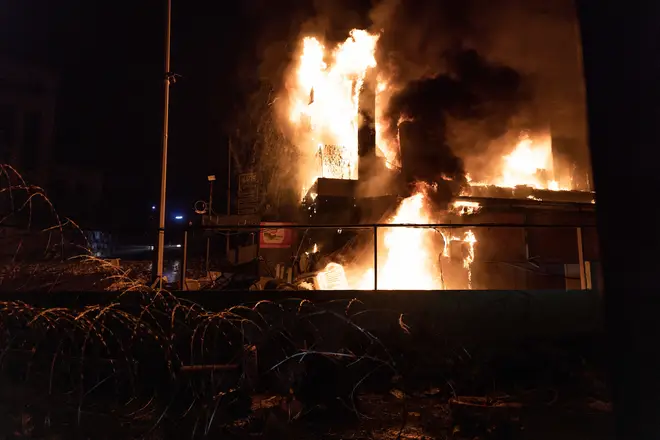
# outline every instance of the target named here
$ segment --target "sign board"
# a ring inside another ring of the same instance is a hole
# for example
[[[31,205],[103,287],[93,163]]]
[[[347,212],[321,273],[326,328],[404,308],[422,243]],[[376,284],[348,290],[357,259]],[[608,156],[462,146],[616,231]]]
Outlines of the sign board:
[[[259,204],[257,200],[249,200],[239,199],[237,203],[237,211],[239,215],[253,215],[257,212]]]
[[[258,179],[256,173],[244,173],[239,175],[238,196],[239,198],[244,197],[248,197],[253,196],[258,193]]]
[[[258,178],[256,173],[244,173],[239,175],[237,208],[238,214],[245,215],[256,214],[259,203],[259,193]]]
[[[293,242],[293,229],[289,228],[282,228],[281,226],[293,225],[290,223],[284,223],[262,222],[261,224],[262,228],[260,232],[260,248],[264,249],[281,248],[290,248]]]

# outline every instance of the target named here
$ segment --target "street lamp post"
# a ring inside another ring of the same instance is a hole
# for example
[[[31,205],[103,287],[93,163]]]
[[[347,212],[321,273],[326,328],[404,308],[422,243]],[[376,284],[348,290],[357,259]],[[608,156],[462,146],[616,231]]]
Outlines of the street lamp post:
[[[167,166],[168,139],[170,83],[174,77],[170,70],[170,57],[171,15],[172,0],[167,0],[166,32],[165,37],[165,66],[164,89],[164,112],[162,138],[162,157],[161,180],[160,202],[159,223],[157,253],[157,280],[161,289],[163,286],[164,244],[165,221],[166,205],[166,188]]]
[[[215,175],[208,175],[209,187],[209,195],[208,210],[209,220],[213,215],[212,205],[213,193],[213,186],[215,179],[216,181]],[[209,275],[210,267],[210,237],[208,235],[206,245],[206,268],[207,276]]]

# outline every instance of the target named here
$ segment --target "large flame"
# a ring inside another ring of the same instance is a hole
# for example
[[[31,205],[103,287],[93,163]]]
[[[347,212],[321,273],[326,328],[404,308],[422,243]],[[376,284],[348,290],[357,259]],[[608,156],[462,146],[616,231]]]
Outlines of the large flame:
[[[303,39],[302,50],[295,73],[288,83],[290,106],[289,119],[296,129],[295,142],[311,166],[305,168],[303,180],[307,189],[319,177],[342,179],[357,179],[358,146],[357,139],[359,125],[358,114],[358,96],[368,69],[376,66],[374,54],[378,37],[363,30],[352,30],[347,40],[330,51],[315,37],[307,37]]]
[[[435,263],[437,259],[433,257],[431,246],[434,230],[427,228],[417,228],[393,227],[386,230],[383,237],[384,252],[379,255],[378,274],[378,288],[386,290],[429,290],[440,289],[444,287],[436,273]],[[396,213],[390,220],[389,224],[427,224],[432,223],[429,215],[425,193],[418,192],[412,196],[403,200]],[[373,269],[368,269],[357,287],[361,289],[374,289],[374,278]]]
[[[518,185],[524,185],[533,187],[539,189],[558,189],[558,185],[554,177],[554,171],[551,138],[550,137],[532,140],[528,135],[523,135],[513,151],[509,154],[503,157],[502,164],[502,172],[499,180],[496,184],[503,187],[514,187]]]
[[[379,36],[363,30],[352,30],[349,37],[341,44],[328,48],[317,38],[307,37],[302,40],[300,53],[294,69],[288,79],[286,97],[288,122],[293,134],[292,140],[302,154],[304,162],[299,164],[304,195],[318,177],[341,179],[358,179],[358,164],[359,94],[369,70],[376,67],[375,51]],[[470,230],[459,233],[419,227],[394,227],[383,230],[378,244],[378,290],[429,290],[446,288],[446,283],[443,274],[443,259],[451,259],[451,242],[460,242],[463,250],[461,271],[467,273],[467,281],[451,288],[472,288],[472,265],[475,258],[476,235]],[[493,161],[491,178],[483,182],[470,182],[474,185],[492,185],[511,188],[524,185],[539,189],[570,189],[559,185],[557,171],[554,166],[551,135],[531,137],[524,134],[507,155]],[[385,157],[387,167],[394,168],[398,167],[399,140],[383,115],[389,101],[396,90],[380,76],[377,81],[375,119],[378,153]],[[326,289],[348,288],[359,289],[374,289],[374,266],[361,261],[362,265],[342,265],[332,262],[317,276],[317,284]],[[433,223],[429,202],[425,192],[420,190],[410,197],[403,200],[389,224],[420,224]],[[468,215],[478,212],[481,207],[478,203],[470,201],[455,201],[450,208],[455,214]],[[438,251],[433,244],[439,233],[443,235],[445,248]]]
[[[316,37],[307,37],[302,40],[301,51],[292,74],[287,81],[288,119],[294,130],[294,141],[305,159],[302,167],[303,194],[307,191],[318,177],[341,179],[358,179],[358,154],[357,135],[360,122],[358,110],[359,94],[368,70],[376,66],[375,52],[379,35],[355,28],[344,42],[332,48],[328,48]],[[558,183],[558,174],[554,167],[551,136],[522,136],[512,151],[493,164],[498,171],[485,181],[472,182],[473,185],[492,185],[503,187],[529,186],[537,189],[570,190],[570,185]],[[384,78],[378,76],[376,88],[375,128],[378,153],[386,158],[385,164],[390,168],[399,167],[399,138],[390,134],[398,132],[389,127],[384,114],[390,99],[396,91]]]
[[[512,188],[519,186],[528,186],[536,189],[559,190],[571,190],[570,185],[561,185],[558,178],[560,173],[555,168],[552,146],[552,140],[550,134],[531,137],[528,133],[522,133],[518,142],[510,153],[500,158],[499,172],[494,179],[487,181],[474,182],[468,177],[471,185],[492,185],[501,187]]]
[[[441,259],[451,259],[450,243],[455,241],[463,243],[467,250],[462,259],[462,265],[467,275],[467,281],[461,288],[472,288],[472,264],[474,260],[476,239],[475,235],[470,229],[461,236],[427,227],[412,227],[399,226],[386,229],[379,242],[378,263],[377,271],[378,277],[377,286],[379,290],[444,290],[446,286],[443,276]],[[345,270],[338,263],[331,263],[317,275],[317,285],[325,289],[338,290],[338,286],[348,286],[353,289],[362,290],[374,289],[374,267],[349,267]],[[387,223],[395,225],[421,225],[433,223],[429,202],[425,192],[420,190],[410,197],[403,200],[394,215]],[[436,250],[433,244],[438,232],[443,236],[445,249]]]

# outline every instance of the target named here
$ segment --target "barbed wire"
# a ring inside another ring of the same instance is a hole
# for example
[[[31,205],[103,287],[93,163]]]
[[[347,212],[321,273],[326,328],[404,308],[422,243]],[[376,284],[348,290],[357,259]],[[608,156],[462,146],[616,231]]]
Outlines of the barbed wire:
[[[49,412],[48,420],[69,418],[79,425],[84,415],[91,411],[131,423],[148,420],[155,426],[159,420],[187,420],[188,425],[198,423],[200,417],[221,425],[237,415],[247,416],[250,411],[249,392],[257,387],[285,395],[291,391],[298,400],[316,402],[310,395],[315,388],[304,379],[315,374],[327,374],[326,380],[344,376],[349,371],[354,379],[343,396],[351,400],[370,371],[385,366],[392,375],[396,375],[396,362],[378,338],[351,317],[364,315],[355,311],[356,302],[348,301],[330,303],[320,307],[307,300],[264,301],[213,311],[192,302],[180,299],[165,291],[156,291],[135,283],[108,304],[97,304],[80,307],[37,307],[21,301],[0,301],[0,366],[8,383],[18,384],[30,390],[29,406]],[[305,369],[307,365],[318,365],[317,357],[331,360],[332,369],[316,373]],[[333,389],[319,399],[334,400],[337,390]],[[249,361],[259,354],[259,360]]]
[[[332,401],[338,396],[336,389],[329,389],[326,396],[312,398],[310,377],[321,374],[329,378],[353,377],[343,396],[350,401],[374,366],[396,373],[396,364],[380,340],[354,320],[356,301],[331,302],[321,307],[307,300],[262,301],[215,310],[151,287],[133,271],[92,255],[82,229],[71,219],[60,217],[43,189],[29,184],[11,165],[1,165],[0,202],[4,247],[13,244],[12,252],[3,254],[0,287],[15,297],[0,302],[0,398],[0,407],[15,417],[8,425],[0,421],[0,436],[42,432],[69,438],[72,432],[94,431],[97,439],[100,424],[108,428],[108,438],[126,437],[126,431],[118,435],[116,428],[146,436],[160,430],[178,429],[187,436],[203,431],[204,435],[252,412],[250,393],[256,390],[291,396],[310,407],[320,399]],[[55,303],[48,295],[53,286],[69,275],[82,288],[89,284],[118,293],[109,297],[93,293]],[[319,368],[318,358],[330,359],[329,367]],[[20,299],[20,290],[32,291],[30,298]],[[357,411],[354,403],[345,404]]]

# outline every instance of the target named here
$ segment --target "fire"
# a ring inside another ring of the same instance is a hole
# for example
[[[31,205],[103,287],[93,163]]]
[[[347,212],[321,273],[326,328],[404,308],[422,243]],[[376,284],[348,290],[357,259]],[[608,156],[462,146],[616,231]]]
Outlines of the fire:
[[[353,29],[346,40],[334,47],[327,47],[319,38],[307,37],[302,40],[299,56],[286,84],[286,113],[292,141],[302,154],[303,162],[300,166],[304,194],[317,178],[358,179],[358,130],[361,123],[358,110],[359,94],[370,70],[376,67],[375,51],[379,36],[363,30]],[[450,258],[449,244],[453,241],[462,242],[468,250],[462,261],[462,270],[467,270],[469,288],[472,282],[471,270],[476,239],[471,230],[460,236],[447,235],[432,228],[398,226],[386,229],[378,243],[378,267],[374,269],[371,263],[361,268],[331,263],[315,277],[317,286],[323,289],[373,289],[375,269],[378,275],[378,288],[390,290],[428,290],[445,288],[441,259]],[[377,147],[389,168],[398,167],[399,139],[384,117],[384,111],[395,90],[380,76],[376,84],[375,126]],[[410,197],[403,200],[389,224],[417,225],[433,223],[428,199],[424,191],[420,190]],[[515,151],[505,161],[514,171],[529,164],[529,158]],[[480,205],[469,202],[457,202],[451,209],[467,215],[479,212]],[[433,244],[438,238],[438,232],[445,237],[445,248],[439,255]],[[502,186],[520,178],[507,171],[502,174]],[[548,168],[545,161],[540,168]]]
[[[443,288],[440,278],[436,276],[435,259],[429,245],[432,241],[434,230],[427,228],[415,228],[395,227],[386,230],[383,239],[385,249],[383,261],[379,259],[378,276],[378,288],[386,290],[431,290]],[[430,224],[431,220],[426,203],[426,195],[422,192],[418,192],[412,196],[403,200],[396,213],[388,223],[392,224]],[[360,288],[373,288],[374,279],[373,269],[369,269],[365,274],[360,284]]]
[[[318,273],[316,277],[316,283],[320,291],[321,290],[348,290],[349,286],[343,266],[337,263],[329,263],[324,270]]]
[[[301,53],[294,73],[288,82],[289,119],[295,130],[294,141],[300,150],[312,166],[304,167],[307,175],[302,176],[306,186],[310,187],[318,177],[341,179],[357,179],[358,148],[357,135],[359,126],[358,111],[358,96],[368,70],[376,66],[375,51],[378,35],[373,35],[363,30],[352,30],[347,40],[330,51],[315,37],[303,38]]]
[[[547,139],[537,140],[533,141],[529,136],[524,135],[511,153],[503,157],[503,164],[500,179],[497,183],[498,186],[507,187],[514,187],[517,185],[524,185],[533,187],[539,189],[546,188],[551,189],[552,186],[557,186],[553,173],[553,160],[551,140]]]
[[[293,129],[293,141],[299,149],[305,162],[301,168],[304,194],[318,177],[341,179],[358,179],[358,130],[360,123],[358,108],[359,94],[369,70],[377,67],[375,52],[379,36],[360,29],[353,29],[346,40],[335,47],[328,48],[316,37],[307,37],[302,40],[301,50],[294,69],[287,82],[288,121]],[[511,152],[503,157],[496,166],[498,173],[486,181],[470,183],[474,185],[491,185],[511,188],[522,185],[538,189],[563,190],[572,189],[560,184],[553,160],[551,135],[530,137],[524,133]],[[385,117],[385,111],[390,99],[397,90],[386,79],[379,76],[376,81],[376,98],[375,119],[376,141],[379,154],[385,158],[385,163],[390,170],[399,167],[399,141],[397,131],[390,127]]]
[[[464,263],[464,267],[467,271],[468,277],[468,289],[472,289],[472,272],[471,267],[474,260],[474,251],[475,245],[477,241],[474,233],[469,229],[465,234],[463,242],[467,244],[467,254],[464,258],[463,263]]]
[[[397,136],[393,137],[389,136],[389,131],[390,127],[388,122],[385,117],[385,111],[394,90],[388,83],[381,78],[378,78],[376,100],[376,112],[375,116],[376,134],[376,142],[379,153],[385,158],[385,165],[390,169],[394,169],[400,166],[398,155],[399,148],[398,129]]]
[[[467,287],[472,289],[472,276],[471,269],[475,255],[476,235],[470,230],[461,236],[426,227],[411,227],[399,226],[386,229],[380,242],[383,246],[379,247],[378,264],[378,290],[442,290],[446,288],[443,276],[441,259],[451,258],[450,245],[452,241],[462,242],[467,250],[462,260],[462,266],[467,272]],[[337,263],[331,263],[317,275],[317,285],[332,290],[347,287],[360,290],[370,290],[374,288],[374,270],[372,266],[367,269],[355,267],[347,267],[346,271]],[[395,225],[420,225],[433,223],[426,194],[422,191],[418,191],[412,196],[403,200],[394,215],[387,223]],[[433,242],[439,232],[444,239],[444,247],[439,255],[433,246]]]
[[[450,211],[456,214],[461,215],[470,215],[478,213],[481,209],[480,203],[474,201],[462,200],[457,200],[452,202],[450,206]]]
[[[558,173],[554,165],[551,135],[531,137],[527,134],[522,133],[519,141],[510,153],[502,157],[499,168],[500,172],[494,179],[484,182],[473,182],[468,174],[467,178],[470,184],[475,186],[492,185],[500,187],[511,188],[518,186],[527,186],[537,189],[543,189],[556,191],[563,190],[571,190],[571,188],[560,185],[557,179]]]

